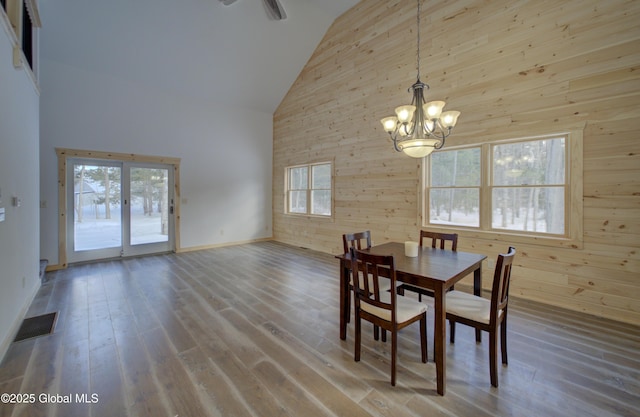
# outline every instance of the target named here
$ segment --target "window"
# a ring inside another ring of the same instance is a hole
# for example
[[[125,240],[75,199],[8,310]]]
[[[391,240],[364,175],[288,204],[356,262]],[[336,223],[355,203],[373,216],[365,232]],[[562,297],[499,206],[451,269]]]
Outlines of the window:
[[[569,185],[567,181],[566,166],[565,137],[545,139],[491,146],[491,160],[492,174],[490,178],[492,217],[492,228],[497,229],[537,232],[558,235],[565,235],[565,198]]]
[[[477,147],[466,149],[438,152],[431,155],[431,186],[429,194],[430,222],[437,224],[447,224],[480,227],[480,196],[481,174],[480,159],[481,149]]]
[[[27,9],[26,3],[23,2],[22,25],[22,46],[23,52],[28,63],[30,68],[33,70],[33,38],[32,33],[33,31],[31,19],[29,13]]]
[[[328,162],[312,164],[285,168],[286,176],[285,182],[286,186],[286,203],[285,201],[286,212],[290,214],[303,214],[325,216],[331,216],[332,212],[332,164]]]
[[[14,43],[13,60],[14,67],[19,68],[26,63],[35,82],[36,82],[38,42],[37,30],[41,25],[38,7],[36,0],[0,0],[4,12],[0,12],[0,25],[4,26],[9,36],[13,38]]]
[[[561,134],[552,136],[497,142],[443,150],[432,154],[425,165],[425,177],[424,226],[463,228],[484,232],[529,235],[554,239],[581,239],[581,221],[575,221],[573,226],[569,220],[582,217],[582,184],[578,177],[582,170],[581,134]]]

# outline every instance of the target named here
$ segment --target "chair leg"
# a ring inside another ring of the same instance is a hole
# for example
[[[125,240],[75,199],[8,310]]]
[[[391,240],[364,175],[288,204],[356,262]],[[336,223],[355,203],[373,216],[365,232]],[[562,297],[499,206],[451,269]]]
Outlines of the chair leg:
[[[387,341],[386,332],[386,331],[387,330],[379,328],[378,326],[374,325],[373,328],[374,328],[373,333],[374,331],[374,340],[378,341],[380,338],[380,331],[382,336],[381,338],[383,343]]]
[[[425,314],[420,320],[420,330],[421,346],[422,362],[425,363],[427,362],[427,331],[426,316],[426,312]]]
[[[391,385],[394,386],[396,385],[396,370],[397,348],[397,329],[396,329],[392,331],[391,332],[392,346],[392,350],[391,354],[392,358],[391,365]]]
[[[434,363],[435,361],[436,344],[436,339],[435,334],[433,340],[432,345],[433,343],[432,349],[434,357]],[[435,325],[434,328],[435,330]]]
[[[454,343],[455,341],[455,321],[451,320],[449,320],[450,326],[450,343]]]
[[[489,343],[490,345],[489,349],[490,359],[490,372],[491,386],[498,387],[497,359],[497,354],[498,334],[496,330],[490,332],[490,339]]]
[[[349,289],[349,295],[346,300],[346,304],[345,308],[348,313],[347,316],[347,323],[349,323],[351,318],[351,301],[352,293],[355,297],[355,295],[351,289]]]
[[[506,365],[508,364],[507,349],[507,329],[506,316],[505,316],[502,323],[501,324],[501,345],[502,359],[502,363]]]
[[[360,361],[361,347],[361,322],[359,314],[356,311],[355,324],[355,344],[354,361],[357,361],[356,362]]]

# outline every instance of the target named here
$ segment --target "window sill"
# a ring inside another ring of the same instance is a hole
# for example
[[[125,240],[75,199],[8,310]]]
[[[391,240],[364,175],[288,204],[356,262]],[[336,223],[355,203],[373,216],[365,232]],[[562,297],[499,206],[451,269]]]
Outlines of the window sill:
[[[460,237],[471,239],[477,239],[503,243],[512,244],[521,244],[572,249],[583,249],[584,245],[582,237],[578,237],[574,238],[551,236],[524,234],[516,231],[512,232],[502,231],[491,231],[472,229],[456,226],[423,225],[424,229],[447,232],[449,233],[453,232],[457,233]]]
[[[305,218],[317,220],[321,220],[334,221],[334,217],[332,216],[318,215],[302,213],[284,213],[285,216],[297,217],[301,218]]]

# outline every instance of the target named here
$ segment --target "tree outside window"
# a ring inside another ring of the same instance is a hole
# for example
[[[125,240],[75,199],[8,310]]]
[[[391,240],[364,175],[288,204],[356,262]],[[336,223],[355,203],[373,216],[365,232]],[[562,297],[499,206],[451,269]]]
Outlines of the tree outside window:
[[[312,203],[311,208],[311,214],[330,216],[331,214],[331,164],[320,164],[311,166],[312,173],[311,180],[311,199]]]
[[[511,230],[536,232],[563,235],[565,231],[565,203],[566,185],[565,138],[561,137],[548,139],[497,145],[492,146],[493,173],[491,182],[492,190],[492,228]]]
[[[480,147],[466,149],[436,152],[431,155],[431,185],[429,193],[430,222],[436,224],[480,227],[480,186],[481,182]]]

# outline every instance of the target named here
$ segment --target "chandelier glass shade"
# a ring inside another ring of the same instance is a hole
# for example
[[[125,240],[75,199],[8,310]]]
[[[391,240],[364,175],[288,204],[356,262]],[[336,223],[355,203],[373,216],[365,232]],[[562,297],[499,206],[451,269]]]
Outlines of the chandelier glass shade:
[[[395,109],[396,116],[386,117],[380,120],[384,129],[389,135],[396,151],[403,152],[407,155],[416,158],[421,158],[428,155],[435,149],[441,149],[456,123],[460,113],[459,111],[443,111],[445,101],[437,101],[425,102],[424,91],[430,87],[420,80],[420,0],[416,0],[418,4],[417,21],[417,73],[417,81],[408,89],[413,92],[412,104],[400,106]]]

